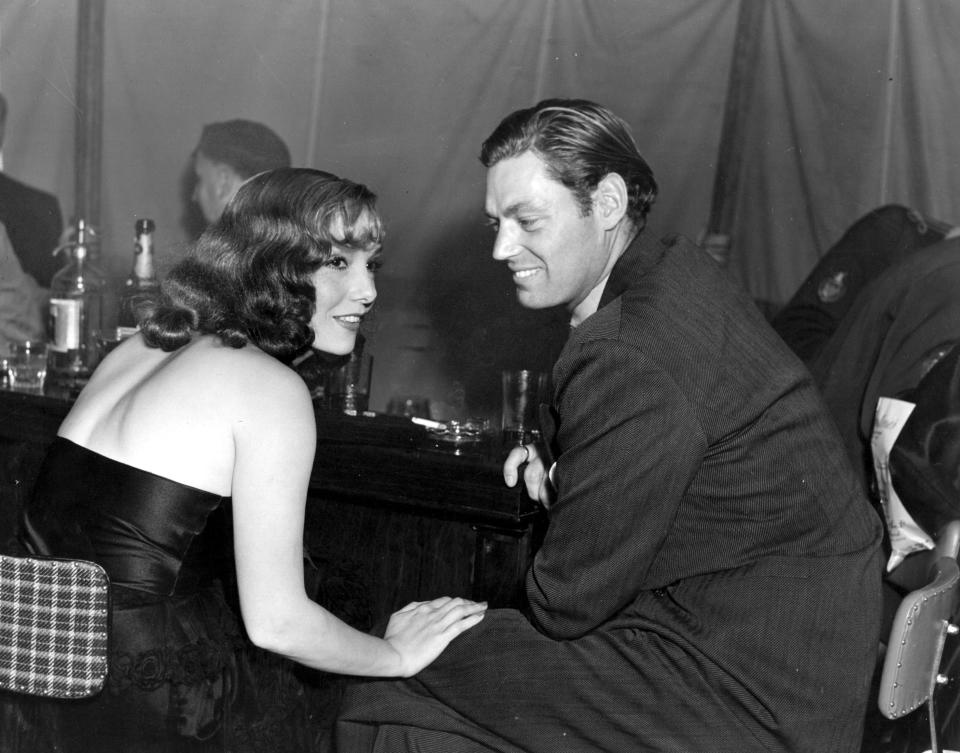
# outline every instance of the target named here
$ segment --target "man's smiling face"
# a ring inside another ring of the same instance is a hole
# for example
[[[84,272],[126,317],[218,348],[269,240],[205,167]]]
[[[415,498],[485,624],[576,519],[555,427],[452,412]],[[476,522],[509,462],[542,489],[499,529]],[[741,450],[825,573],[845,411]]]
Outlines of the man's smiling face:
[[[512,272],[520,304],[535,309],[563,305],[572,312],[604,278],[611,252],[604,242],[604,230],[594,212],[584,217],[574,195],[569,189],[549,176],[545,162],[533,152],[527,151],[517,156],[501,160],[488,169],[485,210],[497,234],[493,251],[493,259],[506,262]]]

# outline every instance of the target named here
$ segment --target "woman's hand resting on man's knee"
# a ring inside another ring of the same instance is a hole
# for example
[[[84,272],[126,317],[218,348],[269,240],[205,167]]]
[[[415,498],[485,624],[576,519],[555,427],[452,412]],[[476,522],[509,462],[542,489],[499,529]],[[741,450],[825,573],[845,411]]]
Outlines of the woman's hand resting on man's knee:
[[[413,676],[434,661],[453,639],[478,623],[483,619],[487,605],[460,598],[442,597],[425,602],[412,602],[392,615],[387,626],[384,638],[399,655],[400,665],[397,675],[404,677]]]

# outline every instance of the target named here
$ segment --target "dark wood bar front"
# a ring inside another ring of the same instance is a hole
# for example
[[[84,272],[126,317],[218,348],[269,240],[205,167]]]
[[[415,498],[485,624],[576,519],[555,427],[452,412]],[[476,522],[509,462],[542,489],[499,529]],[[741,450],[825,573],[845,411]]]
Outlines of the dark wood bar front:
[[[318,445],[309,491],[304,546],[316,577],[313,585],[322,592],[331,581],[344,590],[339,596],[359,605],[375,620],[408,602],[443,595],[463,595],[501,606],[517,604],[521,594],[522,576],[534,547],[541,519],[537,507],[521,489],[508,489],[502,481],[498,449],[488,446],[458,455],[435,446],[426,430],[408,420],[390,416],[356,417],[317,411]],[[0,531],[12,538],[21,506],[28,499],[42,459],[70,405],[67,400],[0,390]]]

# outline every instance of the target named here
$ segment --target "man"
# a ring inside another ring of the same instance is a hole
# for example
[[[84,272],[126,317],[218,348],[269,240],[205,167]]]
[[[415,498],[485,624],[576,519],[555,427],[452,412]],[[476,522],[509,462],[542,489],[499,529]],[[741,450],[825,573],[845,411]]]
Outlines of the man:
[[[60,206],[56,197],[20,182],[0,171],[0,221],[5,227],[11,243],[24,272],[30,275],[43,288],[49,287],[51,278],[61,265],[62,260],[56,258],[52,252],[58,245],[63,223]],[[3,143],[8,109],[6,99],[0,93],[0,149]]]
[[[260,123],[241,119],[207,124],[203,129],[199,143],[194,152],[193,161],[196,180],[192,198],[199,206],[206,222],[213,223],[219,218],[227,204],[245,180],[260,172],[282,167],[289,167],[291,163],[290,153],[284,141],[268,127]]]
[[[878,642],[881,525],[866,502],[809,376],[747,297],[704,252],[684,239],[666,245],[642,234],[657,187],[624,122],[604,107],[580,100],[549,100],[507,116],[484,144],[480,158],[487,169],[486,211],[497,233],[492,255],[509,266],[521,303],[532,308],[564,304],[575,327],[553,370],[553,426],[541,426],[554,465],[532,446],[512,450],[503,468],[508,484],[516,481],[522,465],[527,489],[549,505],[550,524],[525,580],[530,617],[512,610],[490,610],[482,623],[456,639],[435,663],[410,680],[357,683],[348,690],[336,728],[341,751],[678,752],[858,752]]]
[[[840,432],[849,460],[879,517],[886,519],[888,532],[884,545],[891,570],[884,579],[884,626],[888,626],[903,597],[905,584],[911,584],[910,573],[923,565],[924,556],[918,556],[910,566],[898,564],[928,536],[935,537],[943,521],[933,516],[933,504],[940,496],[936,470],[931,474],[922,454],[916,451],[911,459],[921,470],[906,476],[895,467],[904,460],[897,447],[908,442],[909,427],[928,419],[937,430],[914,437],[913,444],[932,456],[950,451],[948,412],[943,404],[939,425],[930,418],[938,406],[915,409],[897,437],[889,458],[893,490],[922,532],[906,524],[889,497],[891,490],[878,481],[876,466],[885,456],[874,457],[874,431],[885,425],[889,434],[889,419],[877,425],[878,403],[883,397],[916,402],[909,394],[918,387],[931,368],[960,341],[960,238],[951,230],[943,241],[913,251],[878,275],[863,289],[809,367]],[[945,461],[939,465],[954,474],[956,468]]]
[[[46,301],[45,291],[39,287],[32,277],[24,273],[10,241],[4,225],[0,221],[0,354],[8,354],[10,342],[27,340],[42,341],[45,336],[43,322],[43,311]]]

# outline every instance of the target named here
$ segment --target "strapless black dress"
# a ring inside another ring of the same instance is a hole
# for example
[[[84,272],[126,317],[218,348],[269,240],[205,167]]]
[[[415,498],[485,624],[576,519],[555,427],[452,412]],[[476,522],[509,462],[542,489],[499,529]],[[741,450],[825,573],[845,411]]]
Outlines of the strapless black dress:
[[[232,567],[232,540],[229,529],[229,498],[192,488],[100,455],[58,436],[43,462],[28,511],[28,537],[37,549],[53,556],[88,559],[103,565],[111,580],[112,616],[110,631],[111,655],[107,687],[97,698],[63,703],[63,745],[85,751],[137,751],[222,750],[230,747],[223,738],[238,690],[238,662],[243,640],[239,623],[224,594],[220,577]]]

